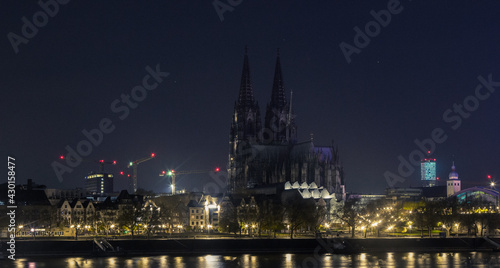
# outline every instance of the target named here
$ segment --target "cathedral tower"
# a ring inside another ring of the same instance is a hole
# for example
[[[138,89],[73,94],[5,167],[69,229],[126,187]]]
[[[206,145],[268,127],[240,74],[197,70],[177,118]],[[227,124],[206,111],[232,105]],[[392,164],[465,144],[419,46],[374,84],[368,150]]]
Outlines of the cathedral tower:
[[[250,76],[250,70],[249,66],[247,48],[245,48],[245,52],[243,66],[241,81],[238,100],[235,104],[230,133],[230,148],[228,170],[229,175],[228,187],[230,191],[242,187],[246,187],[248,183],[248,177],[251,176],[251,171],[242,164],[246,162],[246,159],[252,156],[251,149],[251,145],[260,142],[259,136],[262,128],[258,103],[254,99]]]
[[[281,67],[279,49],[278,49],[273,83],[271,99],[270,103],[267,105],[265,119],[265,128],[263,132],[263,141],[267,144],[273,143],[274,144],[281,144],[296,143],[297,139],[296,130],[296,126],[293,117],[291,106],[287,104]]]
[[[279,50],[277,55],[270,101],[266,107],[264,127],[261,126],[259,107],[254,98],[250,77],[250,71],[247,51],[245,50],[242,75],[238,99],[235,103],[229,138],[230,151],[229,149],[227,191],[231,193],[243,193],[252,188],[267,187],[276,187],[287,182],[301,184],[311,184],[311,183],[334,195],[338,199],[345,199],[344,176],[337,149],[333,146],[317,146],[311,141],[297,142],[297,128],[294,121],[291,96],[290,103],[287,102],[280,60]]]

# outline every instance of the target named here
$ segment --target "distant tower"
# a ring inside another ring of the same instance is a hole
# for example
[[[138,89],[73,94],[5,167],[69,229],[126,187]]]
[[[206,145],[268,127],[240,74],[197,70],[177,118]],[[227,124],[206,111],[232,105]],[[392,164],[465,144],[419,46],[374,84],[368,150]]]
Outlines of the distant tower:
[[[230,145],[228,170],[229,178],[227,183],[229,192],[239,188],[246,187],[249,182],[249,179],[253,177],[252,170],[245,169],[246,158],[251,157],[251,145],[260,142],[259,135],[261,131],[261,123],[260,112],[258,104],[254,99],[250,76],[250,71],[247,52],[247,48],[245,48],[244,60],[240,87],[238,100],[235,104],[231,127],[230,131],[229,144]]]
[[[461,182],[459,179],[458,174],[455,170],[455,166],[453,161],[452,170],[449,174],[449,178],[447,181],[447,197],[449,197],[460,191],[461,191]]]
[[[264,125],[265,129],[263,132],[263,142],[267,144],[273,143],[274,144],[281,144],[296,143],[297,137],[296,130],[296,126],[293,118],[291,106],[287,104],[280,61],[279,48],[277,54],[274,77],[271,99],[270,103],[267,105]]]
[[[431,187],[436,186],[436,159],[425,159],[421,161],[421,180],[424,187]]]

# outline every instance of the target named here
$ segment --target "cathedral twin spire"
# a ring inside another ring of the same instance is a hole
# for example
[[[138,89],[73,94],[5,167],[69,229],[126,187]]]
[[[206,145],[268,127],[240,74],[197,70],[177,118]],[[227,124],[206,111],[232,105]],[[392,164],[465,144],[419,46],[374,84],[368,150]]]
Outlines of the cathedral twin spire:
[[[271,98],[271,102],[267,105],[264,126],[267,130],[262,132],[262,136],[252,130],[260,131],[260,114],[258,104],[254,99],[250,76],[250,72],[247,48],[245,48],[243,67],[238,101],[235,106],[235,120],[240,122],[237,123],[240,135],[238,137],[241,139],[253,138],[255,140],[266,143],[284,144],[296,141],[296,128],[293,121],[290,107],[287,103],[284,86],[280,60],[279,50],[278,48]],[[248,129],[248,125],[253,123],[256,126]]]

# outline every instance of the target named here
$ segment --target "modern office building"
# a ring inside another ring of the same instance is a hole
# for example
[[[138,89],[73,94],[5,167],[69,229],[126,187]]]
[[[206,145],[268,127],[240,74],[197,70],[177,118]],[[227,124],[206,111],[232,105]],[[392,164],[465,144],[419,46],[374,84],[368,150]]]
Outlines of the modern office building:
[[[436,175],[436,159],[426,159],[428,158],[421,160],[421,177],[422,185],[425,187],[431,187],[436,186],[436,180],[437,182]]]
[[[113,174],[109,173],[92,173],[85,177],[85,187],[88,192],[93,195],[101,195],[106,194],[113,193]]]

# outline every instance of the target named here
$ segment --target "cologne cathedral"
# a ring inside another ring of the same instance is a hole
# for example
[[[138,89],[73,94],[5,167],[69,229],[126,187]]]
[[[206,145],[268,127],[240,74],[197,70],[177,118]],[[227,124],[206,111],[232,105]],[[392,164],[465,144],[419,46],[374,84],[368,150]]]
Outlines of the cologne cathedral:
[[[234,193],[244,189],[250,188],[283,185],[287,182],[297,185],[305,183],[310,184],[314,183],[320,188],[325,189],[339,200],[345,195],[344,176],[337,149],[332,146],[315,146],[312,139],[302,142],[297,141],[297,128],[295,124],[292,106],[292,93],[288,104],[286,96],[281,68],[279,50],[277,57],[270,101],[266,107],[263,126],[258,102],[254,99],[247,50],[245,49],[241,82],[238,99],[235,103],[229,138],[230,147],[228,169],[229,176],[228,183],[228,191]]]

